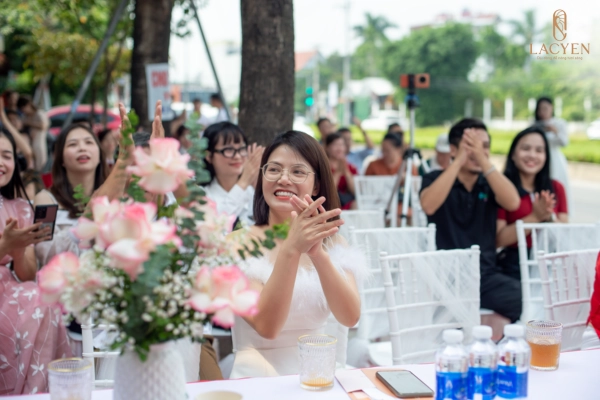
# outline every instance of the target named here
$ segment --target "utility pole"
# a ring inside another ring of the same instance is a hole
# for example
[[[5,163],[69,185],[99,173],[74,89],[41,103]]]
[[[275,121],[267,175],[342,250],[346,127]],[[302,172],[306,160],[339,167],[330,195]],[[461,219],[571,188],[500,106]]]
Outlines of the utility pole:
[[[344,103],[343,124],[345,126],[350,126],[350,75],[351,77],[350,65],[350,18],[351,0],[347,0],[343,7],[345,11],[345,55],[343,69],[343,81],[344,85],[343,92]]]

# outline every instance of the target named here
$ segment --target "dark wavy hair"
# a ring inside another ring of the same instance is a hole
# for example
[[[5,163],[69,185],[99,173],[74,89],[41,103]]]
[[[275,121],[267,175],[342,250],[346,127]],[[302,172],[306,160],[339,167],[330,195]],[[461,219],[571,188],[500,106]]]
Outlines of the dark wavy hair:
[[[8,183],[4,186],[0,188],[0,195],[5,198],[11,200],[17,198],[22,198],[29,201],[21,176],[21,169],[17,158],[16,145],[15,141],[10,132],[3,127],[0,127],[0,137],[5,137],[11,144],[14,163],[14,168],[13,175]]]
[[[544,166],[536,175],[534,180],[535,192],[539,192],[543,190],[548,190],[553,192],[552,181],[550,175],[550,155],[548,142],[543,130],[536,126],[532,126],[518,133],[513,140],[507,158],[504,174],[515,186],[521,193],[525,190],[522,187],[519,171],[513,159],[513,155],[520,140],[528,135],[537,134],[541,136],[544,142],[545,148],[546,160]]]
[[[312,196],[313,201],[322,196],[326,198],[323,206],[326,211],[341,207],[336,185],[333,180],[329,162],[322,145],[306,133],[292,130],[278,135],[271,144],[265,150],[261,162],[261,169],[268,161],[271,154],[279,147],[284,145],[289,147],[301,157],[305,159],[315,172],[315,184],[318,184],[319,189],[316,196]],[[263,174],[259,173],[254,199],[253,211],[256,225],[268,225],[269,221],[269,207],[265,200],[263,190]],[[331,221],[339,218],[339,216],[329,220]]]
[[[488,134],[491,144],[491,136],[490,136],[486,126],[481,120],[474,118],[463,118],[451,127],[449,134],[449,143],[453,145],[458,148],[463,136],[465,129],[473,128],[485,130]]]
[[[77,205],[78,201],[74,197],[74,189],[69,182],[64,164],[64,148],[69,134],[76,129],[83,129],[93,138],[99,150],[99,163],[95,170],[93,190],[97,189],[105,182],[107,175],[107,169],[105,156],[102,151],[99,140],[96,136],[86,125],[80,124],[73,124],[66,127],[59,135],[56,140],[54,148],[54,160],[51,171],[52,175],[52,185],[49,190],[60,204],[63,207],[69,212],[69,218],[76,218],[81,211]]]
[[[537,101],[534,116],[536,121],[540,121],[539,112],[540,105],[542,102],[546,102],[553,106],[553,100],[548,97],[540,97]]]
[[[214,155],[215,149],[221,137],[223,140],[223,144],[227,145],[233,143],[237,144],[242,143],[249,144],[248,139],[239,126],[229,122],[220,122],[211,125],[206,128],[203,135],[208,141],[208,146],[206,151]],[[216,173],[213,166],[209,161],[205,159],[206,167],[210,175],[210,180],[202,184],[204,186],[209,185],[214,180]]]

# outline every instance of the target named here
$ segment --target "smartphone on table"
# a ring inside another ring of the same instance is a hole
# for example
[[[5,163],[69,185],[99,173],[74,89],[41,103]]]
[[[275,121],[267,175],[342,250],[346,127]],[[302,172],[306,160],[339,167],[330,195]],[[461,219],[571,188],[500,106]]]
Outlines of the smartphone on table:
[[[396,370],[394,371],[379,371],[376,373],[376,377],[399,398],[433,397],[434,393],[432,389],[430,388],[411,372],[407,370]]]
[[[43,229],[47,227],[51,228],[50,238],[47,240],[52,240],[54,231],[55,224],[57,216],[58,209],[58,205],[54,204],[50,204],[46,205],[36,205],[34,213],[34,223],[42,223],[39,229]]]

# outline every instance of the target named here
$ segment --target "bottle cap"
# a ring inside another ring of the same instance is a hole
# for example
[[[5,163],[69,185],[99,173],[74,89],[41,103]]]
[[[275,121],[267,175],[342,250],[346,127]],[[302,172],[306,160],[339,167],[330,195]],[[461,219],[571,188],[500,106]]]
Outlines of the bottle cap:
[[[492,328],[489,326],[481,325],[479,326],[474,326],[472,330],[472,334],[475,339],[491,339],[492,335]]]
[[[454,329],[443,330],[443,341],[449,344],[461,343],[463,340],[464,335],[462,331]]]
[[[508,337],[523,337],[524,335],[524,327],[520,325],[515,324],[512,324],[504,326],[504,335]]]

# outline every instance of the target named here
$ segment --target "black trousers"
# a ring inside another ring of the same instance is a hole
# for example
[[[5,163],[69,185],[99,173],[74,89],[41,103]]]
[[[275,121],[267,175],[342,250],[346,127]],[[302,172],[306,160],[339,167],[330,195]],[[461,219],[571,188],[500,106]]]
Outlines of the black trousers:
[[[522,311],[522,293],[517,249],[506,249],[498,255],[497,265],[493,267],[486,267],[482,265],[481,270],[480,293],[480,307],[489,309],[509,319],[514,323],[519,319]]]

